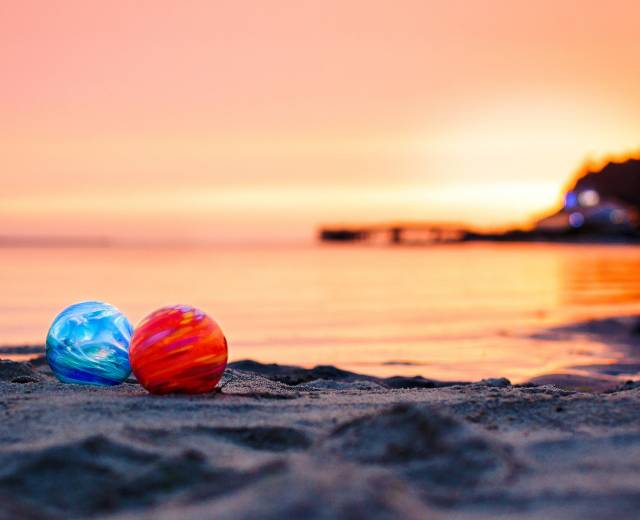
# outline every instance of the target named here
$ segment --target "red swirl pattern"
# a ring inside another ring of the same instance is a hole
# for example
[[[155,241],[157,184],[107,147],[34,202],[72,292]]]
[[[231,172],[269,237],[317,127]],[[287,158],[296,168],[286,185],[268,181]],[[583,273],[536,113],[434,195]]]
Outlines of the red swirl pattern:
[[[153,394],[183,393],[192,394],[211,392],[220,380],[226,367],[228,351],[226,339],[222,331],[215,321],[203,312],[190,306],[178,305],[160,309],[147,316],[135,330],[131,340],[129,354],[132,371],[142,386]]]

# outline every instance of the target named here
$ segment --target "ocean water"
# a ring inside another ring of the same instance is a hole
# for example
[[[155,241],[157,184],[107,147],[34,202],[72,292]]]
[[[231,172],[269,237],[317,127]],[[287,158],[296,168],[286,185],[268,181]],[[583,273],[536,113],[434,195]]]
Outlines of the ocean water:
[[[260,361],[302,365],[331,364],[351,370],[380,375],[405,374],[452,380],[476,380],[484,377],[505,376],[517,381],[552,372],[580,371],[582,366],[621,362],[623,354],[602,343],[585,339],[536,339],[536,334],[554,326],[599,317],[631,315],[640,312],[640,248],[623,246],[508,244],[460,244],[425,247],[386,247],[309,245],[260,247],[36,248],[0,248],[0,345],[43,344],[51,320],[67,305],[82,300],[105,300],[126,313],[134,325],[152,310],[167,304],[186,303],[201,307],[219,322],[228,337],[231,361],[248,358]]]

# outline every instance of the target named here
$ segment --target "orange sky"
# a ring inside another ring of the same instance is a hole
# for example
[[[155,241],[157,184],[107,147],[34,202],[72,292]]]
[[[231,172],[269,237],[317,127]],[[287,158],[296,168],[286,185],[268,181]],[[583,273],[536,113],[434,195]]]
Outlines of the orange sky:
[[[640,39],[637,35],[640,5],[637,1],[393,1],[141,1],[20,1],[0,1],[0,234],[99,235],[129,239],[279,240],[309,237],[316,222],[328,221],[403,219],[467,220],[483,227],[521,222],[555,202],[563,185],[585,157],[632,150],[640,146]]]

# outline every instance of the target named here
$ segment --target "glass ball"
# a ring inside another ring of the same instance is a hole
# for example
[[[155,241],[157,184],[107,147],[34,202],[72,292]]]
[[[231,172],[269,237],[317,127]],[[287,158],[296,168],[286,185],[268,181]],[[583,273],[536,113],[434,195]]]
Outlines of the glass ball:
[[[117,385],[125,381],[131,372],[129,357],[129,345],[133,329],[127,317],[112,305],[96,301],[88,301],[72,305],[63,310],[55,319],[48,332],[46,343],[46,357],[50,367],[58,379],[65,383],[71,383],[107,386]]]
[[[203,312],[193,307],[182,305],[176,305],[157,310],[144,319],[135,330],[132,338],[129,355],[133,372],[142,386],[150,392],[156,394],[181,393],[192,394],[205,393],[213,390],[222,377],[227,363],[227,342],[221,329],[215,321]]]

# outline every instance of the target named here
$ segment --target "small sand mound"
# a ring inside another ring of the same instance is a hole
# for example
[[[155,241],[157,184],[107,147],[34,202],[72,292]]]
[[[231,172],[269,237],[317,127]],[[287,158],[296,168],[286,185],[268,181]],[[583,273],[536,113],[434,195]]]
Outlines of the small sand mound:
[[[20,457],[14,457],[3,466],[0,482],[2,489],[34,503],[46,504],[51,511],[80,514],[102,509],[107,505],[108,497],[115,492],[119,480],[124,473],[134,470],[138,464],[144,464],[154,460],[153,456],[140,451],[117,444],[102,436],[94,436],[89,438],[64,445],[45,448],[22,453]]]
[[[324,448],[335,454],[360,462],[388,465],[402,466],[401,471],[412,478],[427,481],[438,486],[460,486],[504,480],[517,466],[509,448],[492,440],[456,419],[420,405],[402,404],[373,415],[368,415],[343,424],[333,431],[323,443]]]
[[[442,517],[423,504],[407,485],[384,470],[359,466],[343,462],[328,462],[304,455],[289,458],[282,469],[236,492],[223,497],[214,502],[206,502],[174,510],[170,509],[154,512],[152,519],[157,520],[179,518],[186,520],[209,518],[220,520],[250,519],[271,520],[293,519],[318,520],[373,518],[377,520],[390,520],[400,518],[407,520],[428,520]]]
[[[312,368],[274,364],[264,364],[249,360],[242,360],[228,364],[230,369],[256,375],[261,377],[284,385],[296,387],[302,390],[378,389],[378,387],[396,389],[433,388],[463,384],[459,382],[443,382],[427,379],[420,376],[409,377],[403,376],[396,376],[385,378],[365,375],[343,370],[331,365],[319,365]]]
[[[238,427],[234,428],[230,427],[210,428],[205,429],[215,435],[218,435],[230,441],[256,450],[279,451],[302,449],[308,448],[311,443],[307,435],[303,432],[297,429],[285,427],[271,426],[257,426],[255,427]]]
[[[24,363],[5,360],[0,360],[0,381],[7,382],[23,383],[36,382],[40,380],[38,373],[30,363]]]
[[[176,456],[164,456],[160,454],[126,446],[101,435],[97,435],[80,441],[26,452],[5,462],[0,475],[0,488],[14,496],[19,497],[25,507],[34,504],[45,505],[46,513],[68,517],[81,517],[92,514],[110,512],[129,507],[134,508],[155,503],[187,490],[192,491],[204,482],[225,482],[228,489],[233,489],[239,485],[239,476],[231,472],[222,473],[209,466],[205,458],[197,452],[186,451]]]
[[[262,399],[295,399],[299,394],[289,386],[273,380],[241,371],[227,368],[224,374],[220,387],[221,392],[228,395],[232,395]]]
[[[219,427],[211,427],[202,425],[174,428],[143,428],[129,427],[124,430],[124,435],[137,441],[154,445],[179,445],[181,440],[188,436],[195,436],[201,439],[220,440],[255,450],[271,451],[275,452],[306,449],[311,445],[311,441],[306,433],[301,430],[287,427],[273,426]]]

